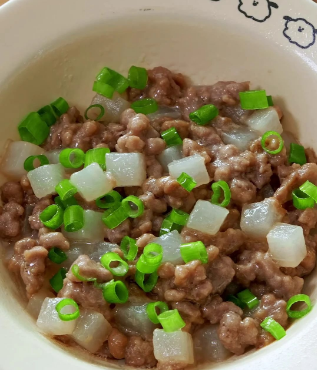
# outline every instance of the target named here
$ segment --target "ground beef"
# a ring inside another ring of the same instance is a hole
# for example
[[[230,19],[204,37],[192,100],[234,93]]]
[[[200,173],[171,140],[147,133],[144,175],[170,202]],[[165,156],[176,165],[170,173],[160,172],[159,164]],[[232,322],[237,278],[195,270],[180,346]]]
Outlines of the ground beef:
[[[187,322],[197,324],[202,324],[204,323],[204,319],[203,319],[198,305],[196,305],[190,302],[173,302],[171,305],[173,309],[177,309],[186,323]]]
[[[4,203],[13,202],[22,205],[24,201],[24,194],[23,190],[21,186],[18,182],[6,182],[1,188],[1,198]]]
[[[23,264],[24,260],[24,252],[31,249],[37,245],[37,241],[31,238],[25,238],[16,242],[14,246],[14,254],[10,260],[8,262],[8,269],[16,273],[20,271],[21,265]]]
[[[253,313],[253,317],[261,323],[266,317],[270,317],[276,321],[281,325],[286,328],[288,325],[288,315],[286,311],[286,303],[283,299],[278,299],[272,294],[267,294],[262,297],[260,304]]]
[[[10,238],[18,236],[21,232],[22,228],[22,221],[21,217],[24,213],[24,209],[19,203],[10,202],[5,204],[3,208],[0,208],[0,237],[6,237]]]
[[[222,294],[228,284],[232,281],[235,275],[234,264],[230,257],[220,256],[212,262],[208,268],[207,275],[211,281],[213,287],[212,292],[213,294],[218,293]]]
[[[41,228],[39,234],[39,244],[48,249],[55,247],[57,247],[62,250],[68,250],[70,246],[69,242],[61,232],[53,232],[47,229],[43,228]]]
[[[115,328],[113,328],[109,336],[108,341],[109,350],[112,356],[116,359],[122,359],[125,357],[125,353],[128,342],[128,337],[123,334],[118,330]]]
[[[202,313],[204,318],[210,321],[211,324],[214,324],[219,323],[222,318],[226,313],[230,312],[234,312],[241,316],[242,316],[243,312],[242,309],[235,305],[234,303],[230,302],[223,302],[222,298],[218,295],[213,295],[215,296],[212,296],[209,302],[205,304],[202,308]]]
[[[128,343],[125,350],[125,364],[136,367],[141,367],[150,368],[155,366],[157,362],[154,356],[153,347],[152,343],[144,340],[139,337],[133,336],[129,338]]]
[[[40,213],[46,208],[53,203],[51,197],[44,197],[46,198],[42,198],[35,206],[33,210],[32,214],[29,218],[29,222],[32,229],[37,230],[38,230],[44,226],[40,220],[39,217]]]

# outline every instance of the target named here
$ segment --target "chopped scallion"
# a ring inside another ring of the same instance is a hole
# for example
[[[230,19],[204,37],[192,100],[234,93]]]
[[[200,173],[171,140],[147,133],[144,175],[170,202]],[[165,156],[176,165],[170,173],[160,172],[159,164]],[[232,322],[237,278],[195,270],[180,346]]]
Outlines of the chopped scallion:
[[[189,214],[181,210],[177,209],[173,209],[170,215],[169,214],[169,219],[174,223],[178,225],[185,226],[189,218]]]
[[[62,289],[63,285],[63,280],[64,280],[66,276],[67,270],[66,268],[61,268],[49,281],[50,284],[53,290],[57,293]]]
[[[299,189],[295,189],[292,193],[293,204],[295,208],[300,209],[314,208],[315,202],[312,198],[303,192]]]
[[[233,295],[230,295],[227,297],[227,301],[234,303],[235,305],[243,309],[246,306],[240,299]]]
[[[113,190],[111,191],[105,195],[99,198],[95,201],[97,206],[100,208],[105,209],[117,207],[119,207],[121,203],[122,199],[122,197],[117,191]]]
[[[43,210],[40,214],[39,218],[43,225],[51,229],[56,229],[60,227],[63,223],[63,218],[64,212],[62,208],[55,204],[52,204]]]
[[[147,275],[141,272],[137,269],[135,275],[135,280],[136,282],[143,291],[147,293],[151,291],[152,291],[156,284],[158,279],[158,275],[156,271],[155,271],[147,276]]]
[[[311,310],[312,308],[312,304],[309,296],[305,294],[299,294],[290,298],[287,304],[286,310],[289,317],[293,319],[298,319],[303,317],[308,314]],[[299,302],[304,302],[307,306],[305,309],[298,311],[291,310],[292,306],[296,303],[298,303]]]
[[[55,114],[59,117],[63,114],[64,114],[68,111],[69,107],[69,105],[65,99],[61,97],[57,98],[55,101],[51,103],[51,106]]]
[[[307,180],[303,185],[301,185],[299,189],[304,193],[313,199],[314,199],[315,202],[317,202],[317,186],[312,183],[311,182]]]
[[[25,161],[24,164],[24,168],[26,171],[30,171],[35,169],[34,165],[34,161],[37,160],[40,162],[40,166],[46,165],[50,163],[49,162],[48,158],[44,155],[37,155],[33,156],[29,156]]]
[[[143,253],[144,259],[147,264],[153,266],[160,265],[162,261],[163,257],[163,250],[162,246],[156,243],[150,243],[144,248]]]
[[[84,224],[84,211],[82,207],[78,205],[73,205],[68,207],[67,207],[64,212],[64,226],[66,231],[69,232],[74,232],[79,230],[83,228]]]
[[[32,112],[19,124],[18,129],[21,139],[21,140],[33,143],[33,144],[40,145],[44,142],[49,135],[50,130],[45,121],[41,118],[39,114],[35,112]]]
[[[54,198],[54,202],[64,210],[68,207],[74,205],[78,205],[78,204],[77,200],[73,197],[71,197],[63,201],[61,200],[59,196],[58,196]]]
[[[143,202],[137,197],[132,195],[122,200],[122,206],[127,215],[132,218],[136,218],[142,215],[144,211],[144,206]]]
[[[274,105],[273,101],[272,96],[267,96],[268,105],[270,106],[274,106]]]
[[[120,246],[120,248],[125,256],[123,257],[129,261],[133,261],[136,257],[138,252],[138,247],[135,239],[128,237],[130,236],[125,236],[122,240]]]
[[[127,263],[117,254],[113,252],[108,252],[101,257],[100,262],[104,268],[105,268],[111,272],[114,276],[122,276],[126,275],[129,269],[129,267]],[[115,267],[111,267],[112,263],[116,263],[119,265]]]
[[[98,121],[104,116],[105,112],[105,110],[103,106],[99,104],[93,104],[95,105],[90,105],[86,110],[84,114],[85,119],[87,120],[92,119],[90,120]],[[99,109],[99,114],[95,117],[89,117],[88,114],[92,109],[97,109],[95,108]]]
[[[191,120],[199,125],[205,125],[219,115],[219,111],[217,107],[212,104],[208,104],[203,106],[197,110],[189,114],[189,117]]]
[[[284,142],[280,134],[274,131],[268,131],[262,136],[261,143],[263,150],[270,154],[274,155],[279,154],[282,150],[284,146]],[[266,145],[266,141],[270,136],[274,136],[278,138],[279,143],[279,147],[278,148],[274,150],[270,150]]]
[[[148,304],[146,308],[146,311],[149,318],[151,322],[155,324],[159,324],[160,323],[158,317],[158,315],[162,313],[168,311],[169,308],[168,307],[167,303],[160,301],[156,301],[158,302],[153,302]],[[159,314],[157,312],[157,310],[159,310]]]
[[[239,94],[241,103],[241,107],[246,110],[251,110],[264,109],[269,107],[267,96],[265,90],[252,90],[250,91],[240,92]]]
[[[105,170],[106,170],[106,154],[111,152],[109,148],[96,148],[94,149],[88,150],[85,155],[85,163],[84,167],[86,167],[93,163],[95,163],[99,164],[102,169]]]
[[[307,162],[305,151],[304,147],[300,145],[295,143],[291,143],[290,145],[289,162],[290,163],[296,163],[302,165],[306,164]]]
[[[117,281],[111,280],[111,281],[103,285],[103,296],[105,300],[106,301],[110,303],[120,303],[122,304],[127,302],[129,294],[126,286],[123,282],[119,280]]]
[[[49,126],[49,127],[55,124],[56,122],[56,117],[52,108],[50,105],[47,105],[43,107],[37,112],[40,116],[42,120],[46,122],[47,126]]]
[[[237,294],[237,296],[240,300],[242,303],[246,304],[249,309],[251,309],[255,307],[259,304],[259,302],[258,298],[254,295],[253,295],[249,289],[245,289],[247,290],[242,291]]]
[[[286,335],[286,331],[285,330],[280,324],[270,317],[267,317],[260,325],[263,329],[271,334],[276,340],[280,340],[281,339]]]
[[[74,196],[77,192],[77,188],[67,179],[63,179],[63,180],[59,182],[59,183],[55,188],[55,190],[58,194],[61,200],[64,201]]]
[[[184,244],[181,245],[180,250],[181,255],[185,263],[187,263],[194,260],[199,260],[204,264],[208,262],[208,256],[207,251],[205,245],[200,241],[196,241],[198,242],[192,242]]]
[[[109,85],[120,94],[124,92],[129,86],[129,81],[123,76],[117,72],[107,67],[104,67],[98,74],[96,77],[96,80],[105,84]]]
[[[53,263],[60,264],[67,260],[68,257],[67,256],[65,252],[60,249],[56,247],[54,247],[50,249],[48,253],[48,257]]]
[[[161,133],[161,137],[163,138],[166,143],[166,145],[170,147],[182,144],[183,142],[175,127],[171,127],[171,128],[166,130]]]
[[[173,309],[175,310],[169,310],[164,312],[159,315],[158,314],[158,319],[163,328],[165,332],[173,332],[181,329],[186,325],[184,321],[180,315],[178,309]]]
[[[177,178],[177,181],[183,188],[189,192],[190,192],[196,187],[197,183],[193,178],[184,172]]]
[[[112,98],[115,90],[113,87],[107,84],[100,81],[95,81],[93,85],[93,91],[97,93],[110,99]]]
[[[71,268],[71,270],[74,276],[79,280],[83,282],[93,282],[98,280],[95,278],[87,278],[81,275],[80,272],[80,268],[77,264],[73,264]]]
[[[77,168],[81,167],[84,163],[85,159],[85,154],[81,149],[77,148],[68,148],[61,151],[59,156],[59,160],[62,165],[66,168]]]
[[[117,207],[119,208],[111,208],[108,210],[104,212],[102,219],[105,224],[109,229],[113,229],[120,225],[123,222],[129,217],[126,212],[124,208],[121,206]]]
[[[223,207],[225,207],[229,205],[231,198],[231,192],[228,183],[224,181],[220,180],[220,181],[213,183],[212,186],[213,194],[211,199],[211,203]],[[219,200],[222,193],[223,193],[223,200],[220,204]]]
[[[142,99],[134,102],[131,104],[131,108],[137,113],[141,113],[147,115],[156,112],[158,109],[157,101],[151,98],[145,98],[147,99]]]
[[[79,308],[77,304],[74,300],[69,298],[66,298],[62,300],[56,305],[56,310],[60,319],[63,321],[71,321],[76,319],[80,316],[80,312]],[[71,306],[75,308],[75,310],[73,313],[67,314],[63,314],[62,311],[65,306]]]
[[[147,84],[148,78],[147,70],[146,69],[141,67],[131,66],[129,70],[128,78],[130,86],[130,87],[142,90],[143,89],[145,88]]]

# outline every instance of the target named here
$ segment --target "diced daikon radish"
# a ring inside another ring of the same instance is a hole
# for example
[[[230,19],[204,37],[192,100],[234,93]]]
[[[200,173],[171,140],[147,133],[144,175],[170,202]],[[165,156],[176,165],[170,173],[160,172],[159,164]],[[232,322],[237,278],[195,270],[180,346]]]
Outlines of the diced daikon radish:
[[[268,131],[277,131],[280,135],[283,131],[283,128],[280,122],[279,117],[277,111],[272,107],[268,107],[270,108],[255,111],[246,121],[246,123],[250,129],[257,131],[262,135]]]
[[[179,119],[180,119],[182,115],[180,109],[177,107],[159,106],[157,111],[153,113],[147,115],[148,119],[151,121],[157,120],[164,117],[168,117],[174,119],[174,120]]]
[[[128,186],[141,186],[146,178],[146,173],[145,158],[143,154],[137,153],[106,153],[106,165],[107,169],[114,177],[117,183],[117,187]]]
[[[89,257],[96,262],[100,262],[100,258],[106,253],[111,251],[116,248],[118,248],[120,247],[116,244],[105,242],[100,242],[102,243],[95,244],[93,249],[92,250],[89,254]]]
[[[203,157],[197,154],[191,156],[176,160],[169,164],[168,163],[168,167],[170,175],[176,179],[184,172],[193,178],[197,183],[196,187],[205,184],[209,183],[210,179],[205,165],[205,161]]]
[[[195,205],[191,213],[187,223],[187,227],[209,234],[214,235],[218,232],[229,212],[227,209],[213,204],[211,202],[202,200],[198,200]]]
[[[43,154],[48,158],[50,164],[56,164],[60,163],[59,158],[60,152],[61,154],[62,149],[57,149],[49,151],[48,151]]]
[[[180,264],[184,261],[183,260],[180,253],[180,246],[183,242],[181,235],[179,234],[177,230],[175,230],[171,232],[163,235],[152,240],[151,243],[156,243],[162,246],[163,250],[163,258],[162,262],[168,262],[176,264]]]
[[[61,335],[72,334],[76,326],[77,319],[70,321],[64,321],[60,319],[56,310],[56,305],[65,298],[45,298],[41,308],[40,313],[37,320],[37,325],[45,334],[54,335]],[[62,310],[63,314],[73,313],[76,309],[72,306],[65,306]]]
[[[97,352],[103,344],[108,338],[112,328],[108,321],[104,317],[101,313],[92,310],[86,309],[82,309],[76,325],[75,329],[72,334],[72,337],[78,344],[92,353]]]
[[[120,121],[120,117],[123,111],[129,108],[130,107],[130,103],[126,100],[121,97],[116,91],[113,95],[112,99],[109,99],[101,95],[97,94],[93,99],[91,103],[91,105],[99,104],[103,106],[105,110],[104,116],[99,119],[99,121],[107,123],[114,122],[116,123]],[[96,118],[97,116],[96,117],[92,117],[92,119]]]
[[[289,153],[290,149],[290,145],[291,143],[295,143],[299,144],[298,140],[295,137],[291,132],[287,131],[283,131],[283,133],[281,135],[283,139],[284,143],[284,147],[285,147],[287,153]]]
[[[51,291],[44,288],[37,292],[38,293],[33,294],[29,300],[27,307],[27,311],[35,318],[37,319],[39,315],[41,308],[42,305],[46,297],[47,298],[55,298],[55,296]]]
[[[239,150],[244,151],[248,149],[250,145],[251,142],[255,140],[260,136],[258,132],[254,131],[242,126],[241,125],[238,129],[234,129],[230,131],[221,133],[221,137],[224,143],[227,144],[231,144],[236,146]]]
[[[100,242],[104,240],[104,225],[102,221],[102,213],[90,210],[84,210],[84,224],[83,228],[77,231],[73,232],[68,232],[62,227],[62,232],[65,236],[65,237],[71,241],[85,241],[93,243],[96,242]]]
[[[70,178],[71,183],[76,187],[79,193],[86,201],[90,201],[95,200],[109,192],[113,189],[113,183],[106,173],[105,173],[97,163],[93,163],[81,170],[72,174]]]
[[[232,355],[223,345],[219,338],[217,333],[218,325],[207,324],[196,331],[193,335],[194,350],[195,356],[199,363],[212,362],[220,362],[226,359]]]
[[[155,358],[162,363],[172,363],[183,364],[185,365],[194,363],[194,359],[193,342],[191,334],[183,331],[167,332],[161,329],[155,329],[153,337],[154,353]]]
[[[29,172],[28,172],[27,176],[29,180],[35,195],[37,198],[41,198],[47,195],[56,194],[55,188],[60,181],[64,179],[64,167],[60,164],[52,164],[48,165],[41,166]]]
[[[245,205],[243,206],[241,219],[240,224],[241,229],[245,232],[248,236],[261,238],[265,238],[275,223],[280,222],[285,212],[278,202],[275,198],[268,198],[264,200],[264,201]]]
[[[13,180],[20,180],[23,175],[27,174],[27,172],[24,168],[24,163],[26,159],[30,156],[35,155],[40,155],[44,153],[44,149],[34,144],[28,142],[22,141],[9,141],[6,145],[4,154],[1,159],[0,170],[4,175]]]
[[[277,223],[271,230],[267,235],[267,239],[269,246],[269,252],[274,260],[282,267],[297,267],[303,260],[306,256],[307,252],[303,230],[301,226],[292,225],[283,223]]]
[[[182,146],[180,145],[175,145],[177,146],[173,146],[166,149],[158,156],[158,159],[161,164],[166,172],[168,172],[168,164],[172,163],[173,161],[181,159],[183,157],[182,152]]]
[[[126,304],[117,305],[114,311],[114,316],[116,324],[119,330],[126,334],[131,336],[134,335],[140,336],[145,339],[151,339],[153,335],[153,331],[156,327],[149,319],[146,310],[147,303],[141,304],[126,303]]]

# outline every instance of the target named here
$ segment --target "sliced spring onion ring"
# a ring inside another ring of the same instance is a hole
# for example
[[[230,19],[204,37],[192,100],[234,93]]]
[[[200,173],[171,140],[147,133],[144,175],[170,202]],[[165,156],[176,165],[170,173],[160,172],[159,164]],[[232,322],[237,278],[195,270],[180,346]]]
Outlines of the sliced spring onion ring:
[[[117,207],[119,208],[111,208],[108,210],[104,212],[102,219],[105,224],[109,229],[113,229],[120,225],[123,222],[128,218],[128,216],[122,206]]]
[[[100,81],[95,81],[93,85],[93,89],[92,90],[97,93],[110,99],[112,98],[115,90],[113,87],[107,84]]]
[[[190,192],[194,189],[197,184],[197,182],[190,176],[184,172],[177,178],[177,181],[183,188],[189,192]]]
[[[166,130],[161,133],[161,136],[166,143],[166,145],[170,147],[182,144],[183,142],[175,127],[171,127],[170,129]]]
[[[48,257],[53,263],[60,264],[67,260],[68,258],[65,252],[60,249],[56,247],[52,248],[51,248],[48,253]]]
[[[78,205],[73,205],[66,208],[64,214],[64,226],[66,231],[69,232],[74,232],[80,230],[84,225],[84,212],[83,208]]]
[[[138,252],[138,247],[135,239],[128,237],[130,236],[125,236],[122,240],[120,246],[120,248],[125,256],[123,257],[129,261],[133,261],[136,257]]]
[[[213,194],[211,199],[211,203],[222,207],[226,207],[229,205],[231,198],[231,192],[228,184],[224,181],[220,180],[220,181],[213,183],[212,186]],[[223,192],[223,200],[220,204],[219,201],[220,197],[222,192]]]
[[[126,286],[123,282],[119,280],[117,281],[111,280],[111,281],[103,285],[103,296],[105,300],[106,301],[110,303],[125,303],[128,301],[128,297],[129,295],[128,290]]]
[[[295,208],[300,209],[314,208],[315,202],[312,198],[303,192],[299,189],[295,189],[292,193],[293,204]]]
[[[107,67],[104,67],[98,74],[96,77],[96,80],[104,83],[109,85],[120,94],[124,92],[129,86],[129,81],[123,76],[117,72]]]
[[[149,98],[145,98],[147,99],[142,99],[134,102],[131,104],[131,108],[137,113],[141,113],[147,115],[155,112],[158,110],[158,106],[156,100]]]
[[[61,268],[49,281],[50,284],[53,290],[57,293],[62,289],[63,285],[63,280],[65,279],[67,271],[66,268]]]
[[[268,105],[270,106],[274,106],[274,105],[273,101],[272,96],[267,96]]]
[[[181,210],[177,209],[173,209],[170,215],[169,216],[170,221],[178,225],[185,226],[189,218],[189,214]]]
[[[169,310],[164,312],[159,315],[158,314],[158,319],[163,328],[165,332],[173,332],[182,329],[186,324],[179,313],[180,312],[176,309],[172,310]]]
[[[103,170],[106,170],[106,154],[111,152],[109,148],[96,148],[94,149],[88,150],[85,155],[85,163],[84,167],[86,167],[93,163],[98,163]]]
[[[127,263],[117,254],[113,252],[108,252],[101,257],[100,262],[101,263],[103,267],[110,271],[114,276],[122,276],[126,275],[129,269],[129,267]],[[112,262],[117,262],[119,263],[117,267],[112,267],[110,266]]]
[[[156,284],[158,279],[158,275],[156,271],[147,276],[144,273],[140,272],[137,268],[135,275],[135,280],[136,282],[143,291],[147,293],[151,291],[152,291]]]
[[[312,183],[311,182],[307,180],[303,185],[301,185],[299,189],[304,193],[313,199],[314,199],[315,202],[317,202],[317,186]]]
[[[81,275],[80,272],[80,268],[77,264],[73,264],[71,268],[71,270],[74,276],[79,280],[83,282],[92,282],[97,281],[97,278],[87,278]]]
[[[189,114],[189,117],[191,120],[199,125],[205,125],[219,115],[219,111],[217,107],[211,104],[209,104],[203,106],[197,110]]]
[[[30,171],[35,169],[34,165],[34,161],[37,160],[40,162],[40,166],[46,165],[50,163],[49,162],[48,158],[44,155],[37,155],[33,156],[29,156],[25,161],[24,164],[24,168],[26,171]]]
[[[146,69],[141,67],[131,66],[129,70],[128,77],[130,87],[142,90],[146,87],[148,79],[148,74]]]
[[[305,151],[304,147],[300,145],[295,143],[291,143],[290,146],[290,150],[289,157],[288,159],[289,163],[296,163],[302,165],[306,164],[307,162]]]
[[[168,307],[167,303],[160,301],[156,301],[158,302],[153,302],[148,304],[146,308],[146,311],[149,318],[151,322],[155,324],[159,324],[160,323],[158,317],[158,315],[162,313],[168,311],[169,308]],[[159,314],[157,312],[157,310],[159,310]]]
[[[282,150],[284,146],[284,142],[280,134],[274,131],[267,131],[263,136],[261,140],[261,145],[263,149],[264,150],[268,153],[274,155],[279,154]],[[279,147],[275,150],[271,150],[266,147],[266,141],[269,136],[275,136],[278,138],[279,142]]]
[[[61,200],[64,201],[74,196],[77,192],[77,188],[67,179],[63,179],[63,180],[59,182],[59,184],[55,187],[55,191],[58,193]]]
[[[71,197],[63,201],[61,200],[59,196],[58,196],[54,198],[54,202],[64,210],[68,207],[74,205],[78,205],[78,204],[77,200],[73,197]]]
[[[56,305],[56,310],[60,319],[63,321],[71,321],[76,319],[80,316],[80,312],[79,308],[77,304],[74,300],[69,298],[66,298],[62,300]],[[74,312],[70,314],[64,314],[62,313],[62,309],[67,306],[72,306],[76,309],[75,312]]]
[[[136,267],[138,271],[144,274],[151,274],[159,269],[160,263],[154,264],[149,263],[145,258],[144,254],[142,254],[138,260],[136,266]]]
[[[305,294],[299,294],[290,298],[287,304],[286,310],[289,317],[293,319],[298,319],[303,317],[308,314],[311,310],[312,308],[312,304],[309,296]],[[298,302],[302,302],[306,303],[307,307],[305,309],[298,311],[291,310],[291,307]]]
[[[240,92],[239,95],[240,97],[241,107],[246,110],[249,110],[264,109],[269,107],[267,96],[265,90],[252,90],[250,91]]]
[[[249,309],[251,309],[255,307],[259,304],[259,301],[255,295],[253,295],[249,289],[247,289],[243,291],[238,293],[237,296],[239,298],[242,303],[246,304]]]
[[[52,108],[50,105],[47,105],[43,107],[37,112],[39,114],[41,118],[49,127],[55,124],[56,122],[56,117]]]
[[[18,129],[21,140],[24,141],[30,142],[37,145],[41,145],[46,139],[49,135],[50,130],[45,121],[41,118],[39,114],[35,112],[32,112],[19,124]]]
[[[59,160],[62,165],[67,168],[77,168],[81,167],[84,163],[85,159],[85,154],[81,149],[75,148],[76,149],[71,148],[67,148],[67,149],[62,150],[59,156]]]
[[[51,106],[55,114],[59,117],[63,114],[67,112],[69,108],[69,105],[65,99],[61,97],[55,100],[55,101],[51,103]]]
[[[132,218],[136,218],[140,216],[144,213],[144,205],[142,201],[137,197],[132,195],[122,200],[122,206],[127,215]]]
[[[64,212],[62,208],[55,204],[52,204],[43,210],[40,214],[39,218],[43,225],[51,229],[56,229],[60,227],[63,223],[63,218]]]
[[[105,110],[103,106],[99,104],[93,104],[95,105],[90,105],[85,111],[84,116],[86,120],[87,120],[91,119],[95,121],[99,121],[104,115],[105,114]],[[91,109],[95,109],[93,108],[98,108],[100,111],[99,115],[95,118],[91,117],[93,118],[88,117],[88,114]]]
[[[119,207],[121,203],[122,199],[122,197],[117,191],[113,190],[111,191],[105,195],[95,200],[96,204],[99,208],[106,209],[110,208]]]
[[[280,340],[281,339],[286,335],[286,331],[285,330],[280,324],[270,317],[267,317],[260,325],[263,329],[271,334],[276,340]]]
[[[205,245],[200,241],[196,241],[198,242],[192,242],[184,244],[181,245],[180,250],[181,255],[185,263],[187,263],[194,260],[199,260],[204,264],[208,262],[208,256],[207,251]]]
[[[179,224],[174,223],[171,221],[170,216],[167,216],[163,221],[161,226],[160,233],[159,235],[161,236],[170,232],[174,230],[176,230],[180,232],[182,229],[182,225],[177,225]]]
[[[229,295],[226,300],[233,303],[237,306],[243,309],[246,306],[240,299],[233,295]]]
[[[163,250],[162,246],[156,243],[150,243],[144,248],[143,253],[144,259],[146,263],[152,266],[155,265],[160,265],[162,261],[163,257]]]

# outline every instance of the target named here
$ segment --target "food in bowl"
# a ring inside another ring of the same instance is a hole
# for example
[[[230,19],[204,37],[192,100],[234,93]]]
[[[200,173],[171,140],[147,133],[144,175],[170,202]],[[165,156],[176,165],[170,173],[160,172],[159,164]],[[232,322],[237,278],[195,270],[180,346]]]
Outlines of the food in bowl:
[[[7,266],[25,286],[29,312],[36,318],[38,327],[44,334],[73,345],[78,345],[101,358],[123,360],[127,365],[165,369],[183,369],[189,365],[222,361],[234,354],[239,355],[252,348],[260,348],[284,337],[291,322],[307,314],[312,308],[310,298],[302,292],[304,277],[314,269],[316,260],[316,243],[317,157],[311,148],[304,149],[289,132],[283,132],[281,110],[264,90],[249,90],[249,82],[221,82],[208,86],[190,86],[182,74],[160,67],[150,70],[132,66],[127,79],[106,66],[97,76],[92,89],[97,93],[83,116],[62,97],[28,116],[18,125],[21,141],[9,141],[2,158],[1,172],[10,180],[1,187],[3,206],[0,218],[0,233],[8,253]],[[303,302],[305,307],[294,309],[293,304]]]

